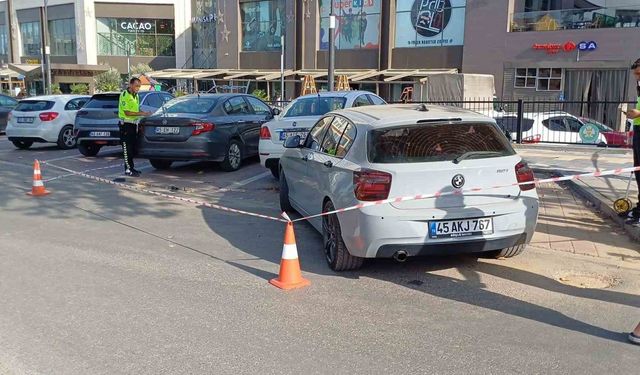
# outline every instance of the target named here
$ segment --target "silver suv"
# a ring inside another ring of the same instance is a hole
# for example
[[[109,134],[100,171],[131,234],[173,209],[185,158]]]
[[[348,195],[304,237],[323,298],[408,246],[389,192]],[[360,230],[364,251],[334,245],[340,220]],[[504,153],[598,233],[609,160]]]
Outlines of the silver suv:
[[[310,131],[303,143],[298,136],[288,138],[285,143],[286,150],[280,162],[280,201],[283,211],[295,210],[306,217],[360,204],[390,198],[441,193],[436,198],[402,201],[376,205],[310,219],[311,224],[323,234],[324,249],[329,266],[336,271],[360,268],[364,258],[393,258],[403,262],[407,257],[422,255],[489,252],[496,257],[511,257],[521,253],[533,236],[538,216],[538,198],[534,184],[496,188],[488,188],[534,181],[533,172],[516,153],[493,119],[460,108],[420,105],[383,105],[348,109],[329,113],[320,119]],[[461,192],[471,188],[485,188],[474,192]]]

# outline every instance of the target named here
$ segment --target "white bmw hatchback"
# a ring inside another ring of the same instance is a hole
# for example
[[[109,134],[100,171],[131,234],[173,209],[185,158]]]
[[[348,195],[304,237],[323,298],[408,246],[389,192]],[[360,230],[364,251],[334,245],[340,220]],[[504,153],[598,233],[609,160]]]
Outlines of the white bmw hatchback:
[[[288,136],[298,135],[303,139],[309,130],[321,116],[330,111],[347,108],[386,104],[384,100],[371,92],[363,91],[335,91],[333,92],[324,92],[298,97],[287,106],[280,115],[262,126],[260,132],[259,151],[261,164],[272,171],[274,177],[278,178],[278,166],[279,160],[284,151],[283,142]]]
[[[9,115],[6,132],[7,137],[17,148],[28,149],[34,143],[56,143],[61,149],[68,149],[76,147],[76,140],[73,130],[76,114],[90,98],[90,96],[78,95],[53,95],[36,97],[21,100]]]
[[[493,119],[459,108],[419,105],[389,105],[356,108],[328,113],[315,124],[302,144],[298,136],[289,137],[285,142],[286,151],[280,161],[280,205],[284,211],[295,210],[307,217],[368,202],[400,197],[422,195],[437,195],[432,198],[375,205],[310,219],[311,224],[323,234],[324,250],[329,266],[336,271],[360,268],[364,258],[394,258],[403,262],[407,257],[436,254],[475,253],[487,252],[496,257],[511,257],[521,253],[532,237],[536,226],[539,202],[534,184],[512,185],[534,181],[533,172],[516,153]],[[470,188],[483,188],[471,192]]]

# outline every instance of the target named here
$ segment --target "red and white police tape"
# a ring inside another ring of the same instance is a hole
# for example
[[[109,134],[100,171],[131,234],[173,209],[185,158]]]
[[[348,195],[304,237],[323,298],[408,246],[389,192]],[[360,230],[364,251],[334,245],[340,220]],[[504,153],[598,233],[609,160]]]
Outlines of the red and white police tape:
[[[590,177],[600,177],[618,175],[640,171],[640,167],[619,168],[619,169],[592,172],[568,176],[556,177],[544,179],[536,179],[532,181],[485,187],[477,187],[444,192],[438,192],[430,194],[421,194],[409,196],[390,198],[382,200],[360,203],[356,205],[331,211],[292,220],[284,212],[281,218],[235,209],[224,206],[183,197],[163,193],[111,180],[47,163],[50,166],[78,176],[130,190],[149,194],[161,197],[185,202],[223,211],[265,219],[274,221],[285,222],[298,222],[328,215],[335,214],[368,207],[386,204],[435,198],[451,195],[462,195],[469,193],[523,185],[540,184],[574,180],[579,180]]]

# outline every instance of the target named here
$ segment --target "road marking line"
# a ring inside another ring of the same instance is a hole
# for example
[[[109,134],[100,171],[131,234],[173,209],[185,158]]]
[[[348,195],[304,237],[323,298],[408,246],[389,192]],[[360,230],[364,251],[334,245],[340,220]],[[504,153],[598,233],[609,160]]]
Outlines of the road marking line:
[[[55,158],[53,159],[43,160],[42,163],[52,162],[69,159],[76,158],[80,158],[83,156],[79,154],[75,154],[77,155],[71,155],[63,157]]]
[[[271,175],[271,172],[264,172],[260,174],[246,179],[241,181],[236,182],[226,187],[220,188],[221,191],[230,190],[232,190],[246,185],[264,178]]]

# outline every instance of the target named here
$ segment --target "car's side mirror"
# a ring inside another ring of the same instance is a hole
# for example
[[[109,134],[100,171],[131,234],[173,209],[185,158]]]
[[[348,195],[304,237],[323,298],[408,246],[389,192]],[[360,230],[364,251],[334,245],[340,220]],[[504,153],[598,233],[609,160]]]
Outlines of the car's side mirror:
[[[301,137],[298,135],[293,135],[295,136],[290,136],[285,140],[284,145],[285,148],[300,148],[301,146]]]
[[[277,108],[273,108],[272,111],[272,113],[274,117],[279,115],[281,114],[281,110]]]

